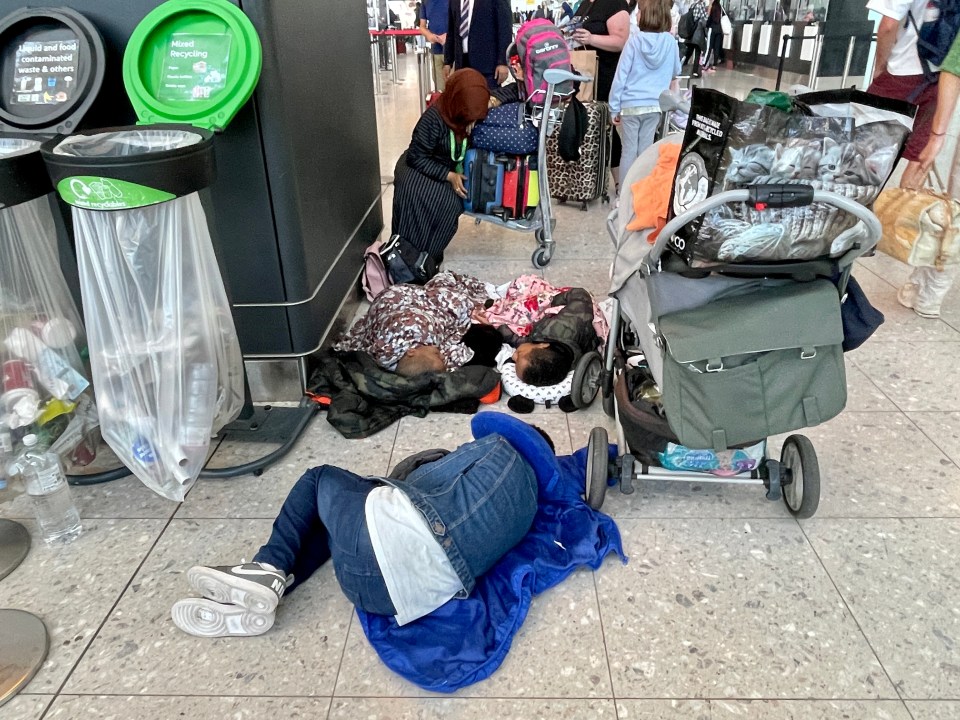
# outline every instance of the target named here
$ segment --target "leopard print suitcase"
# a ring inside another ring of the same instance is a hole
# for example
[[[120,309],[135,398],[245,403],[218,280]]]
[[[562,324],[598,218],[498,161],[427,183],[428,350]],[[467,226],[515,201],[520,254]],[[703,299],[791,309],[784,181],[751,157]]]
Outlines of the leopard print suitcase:
[[[581,202],[581,210],[586,210],[589,201],[599,198],[608,203],[607,181],[611,152],[611,129],[609,107],[605,102],[585,102],[588,118],[588,127],[580,152],[580,161],[567,162],[560,158],[557,147],[559,133],[555,132],[547,141],[547,169],[551,196],[561,203],[571,200]]]

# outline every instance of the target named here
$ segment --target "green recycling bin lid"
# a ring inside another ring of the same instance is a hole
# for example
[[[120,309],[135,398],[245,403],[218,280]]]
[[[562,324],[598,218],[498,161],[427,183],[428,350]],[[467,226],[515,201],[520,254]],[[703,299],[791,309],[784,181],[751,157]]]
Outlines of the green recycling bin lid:
[[[127,93],[141,123],[184,123],[216,131],[224,129],[253,93],[262,67],[262,50],[255,28],[240,9],[226,0],[169,0],[149,13],[137,26],[128,43],[123,60],[123,78]]]

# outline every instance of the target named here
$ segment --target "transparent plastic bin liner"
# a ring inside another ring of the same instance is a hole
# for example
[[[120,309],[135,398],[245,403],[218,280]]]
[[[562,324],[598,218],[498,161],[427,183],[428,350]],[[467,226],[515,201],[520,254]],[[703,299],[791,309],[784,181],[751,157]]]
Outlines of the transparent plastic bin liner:
[[[53,447],[67,463],[83,465],[94,459],[89,449],[76,458],[72,454],[84,438],[75,432],[68,437],[62,437],[80,402],[84,402],[84,426],[89,430],[96,428],[96,411],[89,399],[89,380],[79,351],[86,348],[86,335],[78,312],[61,270],[56,233],[49,197],[45,195],[0,210],[0,361],[3,379],[0,389],[0,422],[10,428],[15,443],[28,432],[36,434],[43,450]],[[0,160],[38,151],[40,142],[0,137]],[[13,447],[16,455],[21,448]]]
[[[207,459],[210,438],[239,414],[243,404],[243,368],[238,339],[199,196],[194,193],[165,202],[129,210],[101,211],[72,208],[93,375],[103,437],[118,456],[146,486],[171,500],[182,500]],[[65,140],[66,150],[100,157],[172,149],[191,139],[189,132],[128,131]]]
[[[203,139],[199,134],[177,129],[161,129],[152,128],[141,130],[128,130],[110,131],[88,135],[76,135],[65,138],[54,149],[54,154],[67,157],[86,158],[114,158],[144,156],[152,151],[166,151],[186,148],[198,144]]]

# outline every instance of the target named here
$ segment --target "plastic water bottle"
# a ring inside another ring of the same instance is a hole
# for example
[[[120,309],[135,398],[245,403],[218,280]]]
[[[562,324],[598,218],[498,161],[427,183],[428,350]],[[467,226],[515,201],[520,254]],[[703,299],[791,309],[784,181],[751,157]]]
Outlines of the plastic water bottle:
[[[70,489],[56,452],[36,452],[37,435],[25,435],[22,440],[25,450],[20,460],[23,478],[28,495],[31,497],[37,522],[44,541],[50,544],[71,542],[81,534],[82,528],[80,517],[71,497]]]
[[[182,467],[204,460],[208,449],[212,425],[216,410],[217,379],[215,369],[211,363],[196,363],[188,366],[187,372],[183,419],[180,431],[180,444],[185,456],[179,461]]]

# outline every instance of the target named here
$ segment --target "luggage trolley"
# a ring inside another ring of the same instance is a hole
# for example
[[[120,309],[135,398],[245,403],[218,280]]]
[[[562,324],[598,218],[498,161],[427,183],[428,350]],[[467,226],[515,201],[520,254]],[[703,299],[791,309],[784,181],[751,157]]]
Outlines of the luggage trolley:
[[[840,275],[835,289],[844,301],[846,282],[856,258],[873,251],[882,233],[880,222],[868,208],[838,194],[794,185],[767,185],[723,192],[708,198],[668,222],[631,281],[613,293],[614,305],[604,367],[601,377],[604,410],[616,420],[619,457],[610,459],[607,431],[601,427],[594,428],[589,436],[585,492],[589,504],[597,509],[602,505],[608,485],[618,481],[621,493],[632,494],[634,481],[644,478],[668,480],[762,485],[767,500],[783,499],[790,513],[799,518],[809,518],[816,512],[820,497],[820,473],[816,452],[810,440],[805,435],[791,434],[785,438],[779,460],[768,456],[766,438],[758,438],[752,447],[762,446],[762,456],[752,464],[752,468],[736,474],[715,475],[705,470],[671,470],[658,466],[653,454],[637,446],[642,435],[672,433],[664,416],[656,428],[644,419],[643,424],[630,396],[625,373],[630,364],[639,360],[647,364],[652,356],[665,352],[665,341],[660,331],[661,314],[640,318],[636,309],[648,306],[631,301],[636,293],[651,293],[649,282],[653,276],[669,271],[660,260],[669,240],[679,229],[715,207],[737,202],[762,203],[776,207],[778,193],[796,206],[821,203],[844,210],[862,223],[864,230],[861,240],[837,258],[756,266],[740,265],[728,267],[733,277],[778,277],[801,286],[816,277],[828,277],[827,266]],[[608,219],[608,231],[619,249],[623,244],[618,238],[614,211]],[[736,332],[737,317],[729,317],[729,332]],[[752,412],[752,407],[743,407],[742,413]]]
[[[562,121],[566,101],[575,93],[561,96],[555,93],[555,86],[567,81],[582,82],[592,82],[594,78],[559,69],[548,69],[544,73],[547,89],[543,105],[526,105],[525,120],[532,123],[540,129],[537,149],[539,201],[533,212],[527,217],[514,219],[499,215],[471,212],[464,213],[474,219],[476,224],[487,222],[518,232],[534,232],[538,245],[531,258],[532,265],[539,270],[546,267],[552,259],[555,247],[553,232],[556,222],[552,210],[548,174],[546,166],[546,142]],[[562,100],[557,106],[552,105],[555,95]]]

